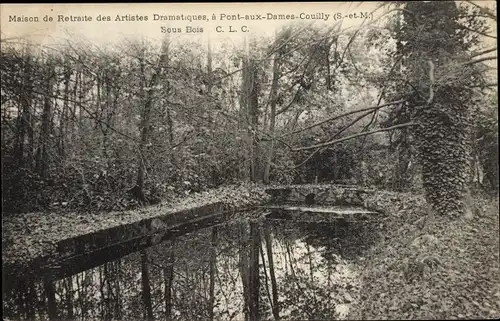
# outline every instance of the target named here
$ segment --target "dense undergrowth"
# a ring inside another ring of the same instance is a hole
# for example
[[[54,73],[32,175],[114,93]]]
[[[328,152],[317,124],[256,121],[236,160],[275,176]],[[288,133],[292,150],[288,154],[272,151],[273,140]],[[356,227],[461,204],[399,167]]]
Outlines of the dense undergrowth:
[[[362,278],[362,286],[358,294],[357,304],[351,310],[350,319],[415,319],[496,318],[500,317],[500,304],[499,235],[498,196],[493,197],[476,194],[473,201],[476,210],[472,218],[453,220],[433,215],[428,211],[422,196],[401,195],[399,200],[390,202],[393,212],[385,220],[380,242],[370,250],[361,264]]]

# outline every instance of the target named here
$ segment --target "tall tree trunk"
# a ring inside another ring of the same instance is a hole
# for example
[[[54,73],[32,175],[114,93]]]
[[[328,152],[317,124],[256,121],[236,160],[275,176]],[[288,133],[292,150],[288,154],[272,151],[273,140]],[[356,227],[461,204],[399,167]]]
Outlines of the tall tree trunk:
[[[149,134],[150,128],[149,124],[150,120],[150,112],[153,102],[153,91],[151,87],[147,86],[150,90],[145,93],[143,89],[144,107],[142,111],[141,118],[140,126],[141,136],[138,157],[138,163],[139,161],[137,179],[134,193],[136,197],[141,204],[145,205],[146,201],[144,190],[144,182],[145,178],[146,166],[145,160],[146,154],[147,144],[149,140]],[[145,72],[144,67],[144,58],[141,61],[141,69],[143,76]],[[156,72],[153,76],[151,83],[153,84],[157,77]]]
[[[82,287],[80,282],[80,278],[78,274],[75,276],[76,286],[76,291],[78,299],[78,303],[80,307],[81,311],[81,318],[84,319],[86,318],[87,311],[84,305],[84,296]]]
[[[213,75],[212,56],[212,51],[210,39],[208,41],[207,47],[208,51],[207,56],[207,74],[208,78],[207,85],[207,93],[210,94],[211,94],[213,83],[212,79]]]
[[[105,302],[105,320],[111,320],[112,318],[112,310],[113,312],[112,303],[113,295],[111,286],[112,270],[110,274],[109,268],[110,269],[111,267],[111,263],[113,262],[109,262],[104,264],[103,269],[104,267],[104,280],[106,288],[106,292],[107,296]]]
[[[147,251],[142,249],[141,254],[141,271],[142,289],[142,293],[143,303],[146,310],[146,317],[148,321],[150,321],[154,319],[152,304],[150,281],[148,268],[147,255]]]
[[[331,74],[331,70],[329,54],[331,52],[327,51],[325,54],[326,73],[326,86],[328,91],[331,91],[332,89]],[[332,42],[331,44],[330,42],[330,48],[331,46]],[[334,41],[336,41],[335,39]]]
[[[28,52],[26,53],[25,64],[23,71],[23,78],[22,89],[20,97],[21,102],[21,110],[18,121],[17,136],[16,134],[17,142],[17,155],[19,169],[25,166],[24,148],[25,144],[26,131],[33,131],[30,127],[31,123],[32,90],[33,82],[31,75],[31,58]],[[28,167],[31,167],[32,157],[32,151],[28,148],[27,158]]]
[[[259,93],[257,65],[254,58],[251,57],[254,46],[254,42],[253,40],[243,59],[242,70],[242,82],[240,98],[240,120],[246,133],[246,138],[248,149],[248,155],[249,173],[247,178],[251,181],[256,181],[257,177],[257,150],[256,137],[255,137],[258,124],[258,95]]]
[[[214,313],[215,293],[214,294],[215,288],[215,284],[216,264],[217,260],[216,257],[216,253],[217,231],[217,227],[213,227],[212,230],[211,237],[210,260],[210,268],[209,301],[209,320],[214,321]]]
[[[104,89],[105,87],[105,99],[106,103],[105,112],[103,116],[104,120],[107,124],[105,126],[101,126],[103,135],[102,144],[102,154],[104,159],[108,159],[107,165],[110,169],[112,166],[112,161],[108,157],[108,149],[109,145],[108,141],[109,137],[109,126],[113,126],[113,118],[116,111],[117,95],[115,95],[115,99],[113,99],[113,89],[111,83],[111,77],[108,73],[105,76]]]
[[[159,62],[159,65],[155,71],[148,85],[147,84],[148,90],[143,95],[145,100],[140,125],[141,137],[139,149],[139,166],[136,184],[136,190],[135,195],[142,204],[146,204],[146,198],[144,194],[144,186],[146,167],[146,152],[147,146],[150,140],[150,136],[151,128],[150,123],[151,111],[154,101],[154,93],[159,81],[160,74],[168,60],[168,41],[163,41]],[[142,58],[141,64],[143,69],[145,61]]]
[[[60,121],[59,128],[59,155],[62,161],[64,160],[66,153],[65,147],[66,143],[67,128],[69,103],[70,85],[71,71],[69,65],[68,67],[68,61],[64,68],[64,85],[63,104]]]
[[[249,262],[249,239],[248,222],[244,221],[239,224],[240,235],[239,254],[239,265],[240,273],[242,281],[243,295],[243,302],[244,300],[243,311],[245,316],[245,320],[249,320]]]
[[[69,320],[71,320],[74,318],[73,295],[73,277],[71,276],[65,280],[66,303],[68,321]]]
[[[38,155],[38,171],[40,175],[43,179],[47,178],[49,165],[48,154],[49,156],[49,136],[51,131],[52,107],[52,98],[51,98],[53,87],[53,79],[54,67],[50,65],[53,63],[49,61],[47,63],[48,65],[46,73],[45,86],[46,84],[46,92],[44,97],[42,118],[40,134],[40,143]]]
[[[274,267],[274,262],[272,246],[272,240],[268,225],[264,227],[264,236],[269,267],[271,280],[272,292],[273,307],[272,312],[275,320],[280,320],[279,313],[279,308],[278,295],[277,284]]]
[[[274,54],[273,65],[273,75],[270,94],[269,101],[270,99],[270,104],[269,131],[269,135],[272,137],[268,143],[267,151],[266,160],[264,171],[264,175],[263,180],[265,184],[269,184],[270,180],[269,178],[270,170],[271,165],[273,156],[274,148],[275,122],[276,122],[276,112],[277,98],[278,86],[280,63],[280,54],[281,50],[279,50]],[[275,43],[277,43],[278,39],[276,35]]]
[[[101,320],[106,320],[106,308],[105,304],[106,298],[104,291],[105,280],[103,274],[103,266],[99,266],[98,270],[99,272],[99,280],[100,308],[100,312]]]
[[[28,168],[32,169],[34,168],[35,160],[34,154],[35,150],[35,131],[34,133],[35,120],[33,116],[36,109],[36,101],[31,100],[32,102],[30,105],[29,117],[27,120],[27,126],[28,126],[27,130],[28,144],[26,160],[27,160],[27,164]]]
[[[454,1],[440,1],[438,2],[407,2],[403,14],[406,22],[403,35],[406,42],[405,62],[408,71],[404,73],[411,81],[415,81],[416,91],[425,93],[425,99],[420,95],[414,94],[409,101],[415,108],[415,119],[419,126],[415,126],[416,145],[421,156],[423,185],[426,199],[436,213],[452,219],[467,214],[472,214],[467,205],[470,148],[472,115],[471,108],[473,93],[472,86],[481,81],[474,66],[465,64],[456,71],[448,71],[447,78],[460,77],[461,81],[460,85],[451,80],[447,82],[441,79],[438,87],[434,85],[435,78],[443,77],[439,73],[453,62],[452,56],[467,55],[470,44],[463,39],[468,35],[456,34],[456,30],[463,29],[457,21],[461,13]]]
[[[249,268],[249,313],[251,321],[260,321],[259,304],[260,278],[259,271],[260,239],[260,232],[258,224],[259,223],[253,222],[250,225],[250,248],[249,255],[250,253]]]
[[[58,315],[57,306],[55,295],[55,288],[52,280],[46,278],[44,281],[44,285],[45,293],[47,300],[47,306],[48,310],[49,320],[56,320],[58,319]]]
[[[28,318],[29,313],[28,308],[29,310],[28,293],[28,284],[29,283],[24,280],[19,280],[16,285],[16,291],[14,292],[16,295],[14,307],[17,308],[17,315],[22,316],[23,314],[25,318]]]
[[[75,132],[75,127],[79,126],[80,125],[76,124],[77,117],[77,113],[78,105],[79,94],[80,80],[80,72],[78,69],[75,71],[74,80],[74,84],[72,90],[72,98],[73,102],[71,112],[71,124],[70,131],[72,140],[73,142],[73,136]]]
[[[24,123],[25,121],[25,108],[24,106],[18,110],[17,123],[16,143],[15,144],[16,148],[16,152],[15,152],[17,160],[17,164],[19,168],[23,168],[24,166],[24,146],[26,127]],[[7,126],[2,126],[5,127]]]
[[[174,145],[174,122],[172,116],[171,108],[172,107],[167,104],[166,115],[167,119],[168,135],[169,143],[171,147]],[[165,49],[165,55],[166,55],[164,60],[163,65],[166,69],[169,65],[170,61],[169,56],[169,51],[170,39],[167,35],[166,44],[167,42]],[[170,90],[170,87],[167,87],[167,94]]]
[[[247,112],[248,108],[248,94],[249,80],[248,55],[246,54],[242,59],[242,75],[241,88],[239,98],[239,128],[244,136],[244,140],[247,146],[250,144],[250,140],[248,120]],[[248,149],[244,147],[245,156],[244,167],[242,172],[245,180],[250,180],[250,158],[251,156]],[[245,40],[245,49],[247,45],[246,37]]]
[[[170,146],[173,146],[174,144],[174,138],[173,125],[173,121],[170,110],[170,106],[168,106],[167,109],[166,113],[167,119],[168,133],[168,137]]]
[[[312,259],[312,254],[310,250],[310,246],[306,243],[307,256],[308,256],[309,269],[311,282],[312,284],[314,281],[314,271]]]
[[[78,114],[75,118],[76,123],[77,127],[77,137],[78,137],[80,141],[82,139],[80,138],[84,136],[84,131],[86,123],[84,118],[83,115],[83,109],[81,106],[84,102],[85,95],[86,91],[85,84],[85,75],[84,73],[81,69],[78,74],[78,102],[76,105],[78,108]],[[79,146],[80,148],[83,146]]]
[[[29,282],[27,291],[27,296],[26,300],[27,304],[27,319],[30,320],[34,320],[35,318],[36,312],[36,308],[38,304],[38,299],[36,291],[36,286],[34,282]]]
[[[122,294],[120,284],[121,277],[122,273],[121,268],[121,259],[117,260],[119,261],[115,261],[115,288],[116,298],[114,312],[115,319],[120,320],[122,319],[122,305],[123,307],[122,298]]]
[[[173,249],[169,249],[167,256],[167,260],[166,265],[163,271],[164,276],[165,290],[165,317],[167,321],[173,320],[172,315],[172,289],[173,281],[174,259],[174,254]]]
[[[257,135],[258,123],[258,75],[257,66],[254,60],[255,59],[251,59],[249,64],[250,72],[250,89],[251,87],[249,98],[249,113],[250,125],[249,127],[250,131],[249,135],[250,137],[251,163],[250,174],[250,178],[253,182],[257,181],[258,166],[257,162],[258,158],[258,147],[256,133]]]

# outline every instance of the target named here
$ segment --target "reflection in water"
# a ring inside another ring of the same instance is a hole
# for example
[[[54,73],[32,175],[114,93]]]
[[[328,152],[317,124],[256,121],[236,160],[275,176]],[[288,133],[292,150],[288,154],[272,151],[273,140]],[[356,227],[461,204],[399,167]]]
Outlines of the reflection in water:
[[[15,288],[4,293],[4,316],[11,320],[222,320],[253,320],[302,319],[328,320],[342,318],[346,313],[352,300],[351,291],[357,287],[357,279],[355,267],[348,262],[363,250],[350,228],[328,224],[302,224],[279,220],[265,220],[258,221],[238,220],[203,229],[128,255],[86,271],[55,281],[47,279],[39,282],[20,281]]]

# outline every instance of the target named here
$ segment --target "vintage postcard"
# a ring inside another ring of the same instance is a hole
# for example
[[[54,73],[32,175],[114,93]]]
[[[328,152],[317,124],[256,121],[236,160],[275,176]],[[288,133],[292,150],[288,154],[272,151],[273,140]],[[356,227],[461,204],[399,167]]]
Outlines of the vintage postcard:
[[[347,1],[339,2],[0,4],[3,318],[9,320],[231,320],[443,319],[500,318],[497,30],[496,1]]]

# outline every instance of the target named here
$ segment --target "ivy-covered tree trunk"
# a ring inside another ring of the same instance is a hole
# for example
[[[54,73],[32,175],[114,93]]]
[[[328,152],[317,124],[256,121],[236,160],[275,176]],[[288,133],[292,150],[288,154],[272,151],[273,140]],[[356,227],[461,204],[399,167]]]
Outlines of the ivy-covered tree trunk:
[[[423,186],[426,194],[426,199],[437,213],[453,217],[463,214],[467,207],[464,201],[467,189],[469,171],[470,139],[470,117],[467,105],[457,102],[453,103],[448,100],[445,93],[438,92],[436,101],[431,105],[420,106],[420,114],[418,118],[420,126],[417,130],[417,143],[421,154]]]
[[[454,2],[407,2],[404,14],[404,25],[401,36],[406,43],[403,49],[403,63],[409,69],[408,81],[415,91],[409,100],[415,111],[415,120],[420,126],[416,126],[415,133],[416,144],[421,156],[423,185],[427,201],[438,214],[453,217],[461,216],[467,209],[464,199],[466,195],[469,170],[471,114],[470,110],[472,93],[470,83],[475,81],[471,67],[457,61],[454,57],[466,54],[469,44],[465,40],[465,35],[458,22],[460,10]]]

